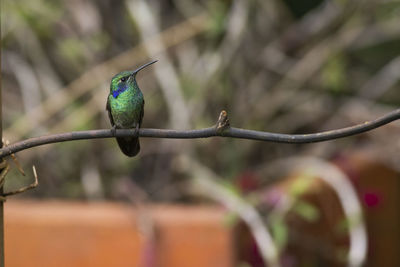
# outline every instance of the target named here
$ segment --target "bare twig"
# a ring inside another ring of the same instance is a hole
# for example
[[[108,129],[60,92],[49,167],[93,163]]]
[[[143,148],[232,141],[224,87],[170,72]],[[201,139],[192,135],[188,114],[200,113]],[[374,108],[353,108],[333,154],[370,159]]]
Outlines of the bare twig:
[[[25,192],[36,187],[37,187],[38,183],[38,179],[36,170],[35,166],[32,166],[34,177],[34,182],[31,184],[27,186],[17,189],[18,190],[3,193],[2,196],[3,197],[14,195]]]
[[[216,136],[273,142],[282,143],[293,143],[300,144],[305,143],[320,142],[350,136],[366,132],[384,125],[396,120],[400,120],[400,109],[397,109],[375,120],[369,121],[353,126],[324,132],[309,134],[283,134],[259,131],[231,127],[226,126],[222,131],[217,127],[212,127],[195,130],[185,130],[181,131],[168,129],[154,129],[146,128],[140,129],[138,133],[130,129],[118,129],[114,135],[110,129],[105,129],[82,131],[78,131],[35,137],[20,141],[0,149],[0,158],[7,156],[13,153],[37,146],[54,143],[76,140],[105,138],[134,136],[158,138],[185,139],[207,138]],[[221,116],[227,120],[227,115],[224,115],[225,111],[221,111]]]
[[[6,201],[6,197],[9,196],[14,195],[25,192],[38,186],[38,179],[36,170],[35,166],[32,166],[34,177],[34,182],[31,184],[13,191],[5,192],[4,191],[3,186],[4,188],[5,179],[10,169],[9,163],[5,160],[4,156],[1,160],[0,165],[1,170],[0,175],[0,186],[1,190],[0,195],[0,202],[2,202]],[[25,173],[18,161],[17,158],[13,152],[11,156],[19,172],[25,177]],[[1,138],[2,142],[5,148],[8,144],[9,146],[9,141],[3,138],[2,139]]]
[[[16,166],[19,172],[24,176],[25,176],[25,173],[23,169],[15,155],[16,154],[11,154],[11,158],[13,159],[14,163]],[[8,146],[10,144],[9,140],[2,138],[3,147],[4,146]]]

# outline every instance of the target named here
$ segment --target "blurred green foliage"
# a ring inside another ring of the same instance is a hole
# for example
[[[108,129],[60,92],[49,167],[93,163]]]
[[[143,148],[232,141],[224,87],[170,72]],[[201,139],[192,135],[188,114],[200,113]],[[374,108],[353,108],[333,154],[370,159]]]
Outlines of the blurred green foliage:
[[[105,110],[110,78],[120,71],[134,68],[151,58],[162,60],[150,70],[138,74],[138,82],[145,96],[145,113],[142,127],[169,128],[180,114],[186,114],[188,119],[180,128],[200,128],[214,125],[221,110],[227,110],[232,125],[238,127],[298,134],[334,129],[369,120],[398,107],[400,103],[400,5],[399,1],[296,0],[274,1],[207,0],[203,1],[181,0],[166,1],[94,0],[3,0],[1,9],[2,33],[2,60],[3,116],[4,136],[12,142],[28,137],[58,132],[110,127]],[[35,163],[41,186],[25,195],[38,198],[109,199],[126,199],[128,193],[131,201],[175,201],[187,203],[205,200],[194,197],[186,185],[189,175],[179,163],[181,154],[190,157],[218,177],[229,192],[255,206],[267,218],[266,222],[280,251],[291,241],[287,213],[292,212],[302,220],[313,223],[320,219],[322,212],[313,204],[299,198],[312,187],[313,174],[301,172],[290,187],[277,193],[268,190],[277,179],[291,172],[291,166],[283,168],[276,164],[276,159],[297,156],[315,156],[327,159],[360,146],[370,146],[381,152],[388,164],[398,158],[398,127],[384,132],[314,145],[291,145],[218,138],[199,140],[167,140],[142,138],[140,156],[133,158],[124,157],[113,139],[70,142],[36,148],[17,154],[26,169]],[[31,174],[22,179],[14,169],[7,178],[6,189],[13,189],[30,182]],[[337,226],[339,234],[350,229],[359,218],[351,222],[345,220]],[[282,212],[277,204],[286,197],[292,202],[290,208]],[[227,224],[234,225],[239,217],[234,214],[226,217]],[[334,250],[331,257],[346,258],[346,252]],[[184,107],[175,114],[172,107]],[[136,8],[142,8],[139,16],[135,15]],[[171,82],[175,76],[179,84]]]
[[[346,90],[347,81],[347,75],[345,57],[341,55],[334,55],[327,63],[324,68],[322,72],[322,80],[325,87],[334,92],[338,92]]]

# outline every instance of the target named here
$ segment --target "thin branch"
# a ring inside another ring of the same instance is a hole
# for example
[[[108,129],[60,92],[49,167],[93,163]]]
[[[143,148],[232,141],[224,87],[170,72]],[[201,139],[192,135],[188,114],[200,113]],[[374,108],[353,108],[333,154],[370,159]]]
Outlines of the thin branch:
[[[38,179],[36,170],[35,166],[32,166],[34,178],[34,182],[33,183],[29,185],[18,189],[14,191],[6,192],[2,194],[3,199],[5,199],[4,197],[18,194],[22,193],[37,187],[38,185]]]
[[[282,143],[293,143],[300,144],[305,143],[320,142],[350,136],[366,132],[384,125],[396,120],[400,120],[400,108],[377,119],[353,126],[340,129],[310,134],[296,134],[292,135],[266,132],[230,127],[228,121],[226,112],[222,111],[216,127],[212,127],[195,130],[186,130],[156,129],[144,128],[139,130],[138,135],[141,137],[184,139],[206,138],[218,136],[254,140]],[[17,152],[30,148],[47,144],[76,140],[121,137],[136,136],[137,134],[134,130],[128,129],[118,129],[114,135],[110,129],[102,129],[98,130],[78,131],[36,137],[17,142],[1,149],[0,150],[0,158],[4,157]]]

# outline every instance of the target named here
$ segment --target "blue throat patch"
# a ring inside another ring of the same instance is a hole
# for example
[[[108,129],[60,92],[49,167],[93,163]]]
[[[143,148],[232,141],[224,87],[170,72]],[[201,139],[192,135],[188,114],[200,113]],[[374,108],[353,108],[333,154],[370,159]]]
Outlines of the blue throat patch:
[[[117,90],[112,92],[113,97],[116,98],[123,92],[127,90],[128,88],[129,87],[124,84],[120,84],[119,86],[118,84],[118,88]]]

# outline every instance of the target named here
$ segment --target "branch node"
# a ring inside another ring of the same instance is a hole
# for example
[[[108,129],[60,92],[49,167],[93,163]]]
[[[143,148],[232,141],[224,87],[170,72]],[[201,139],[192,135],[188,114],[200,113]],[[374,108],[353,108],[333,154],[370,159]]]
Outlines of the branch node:
[[[224,131],[230,128],[230,124],[227,112],[224,110],[223,109],[220,113],[219,118],[216,125],[216,130],[217,134],[223,136]]]

